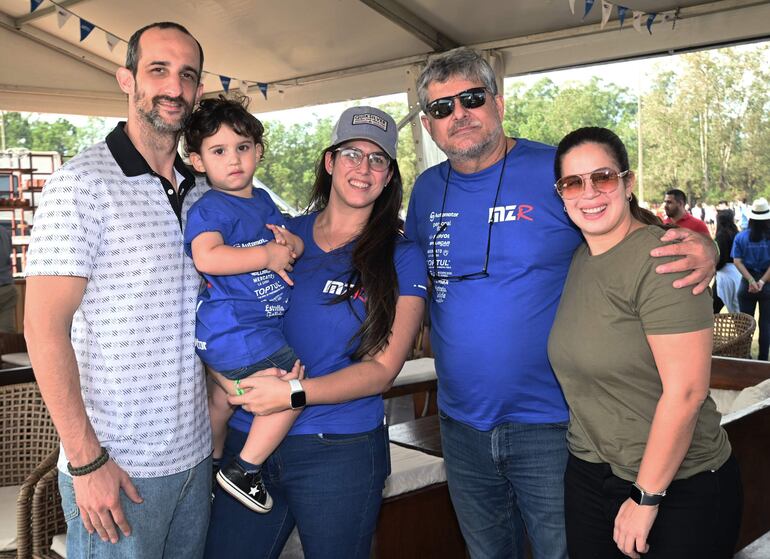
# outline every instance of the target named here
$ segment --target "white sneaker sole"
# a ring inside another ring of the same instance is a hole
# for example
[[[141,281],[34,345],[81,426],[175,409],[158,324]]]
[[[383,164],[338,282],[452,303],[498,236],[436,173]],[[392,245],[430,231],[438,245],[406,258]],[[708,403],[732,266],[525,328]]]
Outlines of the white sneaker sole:
[[[272,499],[268,492],[266,504],[264,507],[258,503],[243,494],[237,486],[236,486],[220,472],[217,473],[216,479],[222,489],[237,500],[247,508],[255,512],[263,514],[270,512],[273,505]]]

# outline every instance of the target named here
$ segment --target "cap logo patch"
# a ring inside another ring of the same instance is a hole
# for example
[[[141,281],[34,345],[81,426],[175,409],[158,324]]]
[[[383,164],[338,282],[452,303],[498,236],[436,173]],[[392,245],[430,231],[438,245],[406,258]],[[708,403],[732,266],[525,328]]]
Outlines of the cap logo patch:
[[[352,125],[367,124],[375,126],[383,130],[383,131],[387,131],[388,125],[387,121],[381,117],[374,114],[367,113],[361,114],[354,115],[352,121]]]

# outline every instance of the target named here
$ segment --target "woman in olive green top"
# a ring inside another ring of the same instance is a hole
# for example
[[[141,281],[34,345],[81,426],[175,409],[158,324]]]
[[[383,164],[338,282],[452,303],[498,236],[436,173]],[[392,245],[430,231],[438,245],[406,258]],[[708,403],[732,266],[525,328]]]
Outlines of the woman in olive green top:
[[[661,245],[662,227],[654,214],[640,208],[633,193],[634,180],[625,147],[615,134],[603,128],[581,128],[564,137],[557,150],[555,166],[557,191],[571,220],[580,228],[587,242],[575,252],[549,342],[549,356],[570,408],[568,439],[570,457],[565,478],[565,506],[568,546],[571,559],[617,557],[732,558],[740,521],[741,497],[739,473],[713,401],[708,397],[713,323],[711,296],[707,292],[694,297],[689,290],[675,290],[669,279],[657,274],[650,250]]]

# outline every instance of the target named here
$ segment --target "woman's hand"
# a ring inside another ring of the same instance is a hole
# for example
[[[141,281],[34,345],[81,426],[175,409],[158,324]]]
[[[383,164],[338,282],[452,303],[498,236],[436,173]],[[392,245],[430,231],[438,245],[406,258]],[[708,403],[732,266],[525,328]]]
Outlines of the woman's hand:
[[[712,239],[684,228],[668,229],[661,240],[665,242],[680,241],[656,248],[651,251],[651,256],[655,257],[668,256],[683,256],[679,259],[656,267],[656,273],[667,273],[689,271],[688,275],[673,282],[675,289],[694,285],[693,294],[698,294],[704,291],[708,286],[716,272],[717,251]]]
[[[234,406],[241,406],[247,411],[259,415],[267,415],[290,409],[291,393],[288,380],[304,378],[305,370],[298,359],[291,371],[287,372],[277,368],[271,368],[260,371],[240,381],[239,387],[246,392],[242,395],[228,396],[228,402]]]
[[[629,557],[636,559],[640,558],[640,553],[647,553],[649,549],[647,538],[658,512],[658,506],[644,506],[638,505],[629,497],[620,508],[615,520],[613,538],[620,551]]]

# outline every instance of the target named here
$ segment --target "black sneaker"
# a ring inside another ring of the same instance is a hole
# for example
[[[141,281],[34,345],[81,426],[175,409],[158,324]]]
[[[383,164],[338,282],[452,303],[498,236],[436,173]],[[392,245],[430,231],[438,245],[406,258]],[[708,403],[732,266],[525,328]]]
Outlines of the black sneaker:
[[[249,509],[258,513],[268,513],[272,508],[273,504],[272,499],[266,490],[260,472],[248,473],[234,460],[218,471],[216,478],[223,490],[239,501]]]

